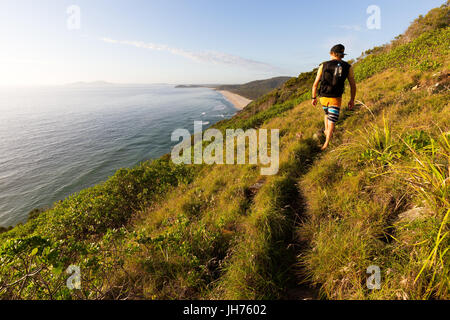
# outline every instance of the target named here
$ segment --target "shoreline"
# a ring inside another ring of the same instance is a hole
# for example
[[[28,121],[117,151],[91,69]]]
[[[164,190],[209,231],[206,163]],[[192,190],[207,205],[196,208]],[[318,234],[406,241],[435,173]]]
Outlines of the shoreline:
[[[224,90],[215,90],[224,96],[226,100],[228,100],[236,109],[240,110],[244,109],[247,105],[253,101],[237,94]]]

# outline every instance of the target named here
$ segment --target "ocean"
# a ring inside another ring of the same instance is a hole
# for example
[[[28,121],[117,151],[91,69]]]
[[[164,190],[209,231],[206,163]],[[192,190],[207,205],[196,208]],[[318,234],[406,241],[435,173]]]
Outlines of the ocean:
[[[22,88],[0,88],[0,225],[5,227],[26,221],[29,212],[34,209],[51,207],[53,203],[81,190],[104,181],[120,168],[132,167],[143,161],[157,158],[169,152],[176,142],[171,142],[171,132],[180,127],[193,132],[194,121],[203,121],[205,129],[218,121],[229,118],[236,113],[236,109],[218,92],[205,88],[195,88],[183,89],[168,85],[108,85],[98,86],[80,85],[73,86]]]

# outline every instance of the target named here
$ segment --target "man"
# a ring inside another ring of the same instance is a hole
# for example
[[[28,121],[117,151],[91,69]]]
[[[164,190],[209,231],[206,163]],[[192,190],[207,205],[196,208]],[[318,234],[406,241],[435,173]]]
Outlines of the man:
[[[325,128],[324,132],[326,137],[326,141],[320,150],[325,150],[328,146],[332,137],[335,128],[335,124],[339,118],[340,108],[342,104],[342,96],[344,92],[345,84],[345,80],[348,79],[351,87],[351,98],[348,104],[350,110],[354,107],[354,103],[356,94],[356,87],[353,70],[352,66],[346,62],[342,60],[346,54],[344,53],[345,47],[341,44],[333,46],[330,52],[331,60],[320,65],[312,90],[312,105],[316,106],[318,101],[317,96],[317,88],[320,82],[320,91],[319,89],[320,102],[325,113],[324,121],[325,123]]]

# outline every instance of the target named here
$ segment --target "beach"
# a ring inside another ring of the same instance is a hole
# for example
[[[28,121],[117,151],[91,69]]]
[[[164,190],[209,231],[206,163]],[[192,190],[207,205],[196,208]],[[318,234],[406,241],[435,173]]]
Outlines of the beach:
[[[251,102],[253,101],[237,94],[228,91],[222,90],[216,90],[220,93],[230,102],[234,105],[235,108],[241,110],[245,107]]]

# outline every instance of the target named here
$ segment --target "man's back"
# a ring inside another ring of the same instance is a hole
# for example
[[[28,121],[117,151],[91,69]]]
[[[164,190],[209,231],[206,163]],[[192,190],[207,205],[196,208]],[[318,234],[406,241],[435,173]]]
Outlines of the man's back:
[[[356,94],[356,87],[353,69],[350,64],[342,60],[345,55],[345,48],[341,43],[332,47],[330,51],[331,60],[323,63],[319,68],[312,89],[312,105],[316,107],[318,100],[317,93],[321,96],[320,101],[325,114],[324,118],[326,141],[320,150],[325,150],[329,143],[335,129],[335,125],[339,118],[340,110],[342,103],[342,97],[345,87],[345,80],[349,80],[351,91],[351,98],[348,105],[350,110],[353,108]],[[317,91],[320,82],[320,92]]]
[[[351,66],[350,64],[342,60],[331,60],[323,63],[322,75],[320,85],[319,96],[326,97],[337,98],[341,97],[344,92],[345,84],[345,80],[348,78]]]

